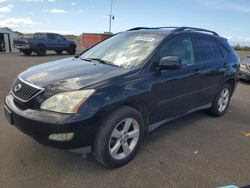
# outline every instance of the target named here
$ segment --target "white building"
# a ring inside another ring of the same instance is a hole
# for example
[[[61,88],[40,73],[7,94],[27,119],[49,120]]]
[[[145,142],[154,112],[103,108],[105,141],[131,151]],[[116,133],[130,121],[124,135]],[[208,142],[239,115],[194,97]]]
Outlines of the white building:
[[[19,50],[17,50],[17,49],[13,47],[13,40],[14,38],[18,38],[19,37],[19,33],[17,32],[15,32],[10,29],[6,27],[1,28],[0,26],[0,52],[4,52],[8,53],[19,52]]]

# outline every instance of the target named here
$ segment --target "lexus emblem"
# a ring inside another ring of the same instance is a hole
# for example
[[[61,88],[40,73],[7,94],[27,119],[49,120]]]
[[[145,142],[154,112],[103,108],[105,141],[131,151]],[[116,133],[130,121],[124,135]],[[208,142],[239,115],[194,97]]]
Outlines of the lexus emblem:
[[[16,92],[20,90],[22,86],[23,85],[19,84],[14,87],[14,91]]]

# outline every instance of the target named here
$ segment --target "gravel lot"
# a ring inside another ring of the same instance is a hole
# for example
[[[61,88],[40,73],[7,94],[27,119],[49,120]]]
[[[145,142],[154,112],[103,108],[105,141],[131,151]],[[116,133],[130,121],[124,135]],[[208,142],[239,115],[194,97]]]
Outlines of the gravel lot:
[[[208,115],[204,112],[198,112],[162,126],[153,132],[147,135],[138,154],[132,162],[122,168],[114,170],[107,169],[97,163],[91,156],[84,158],[80,155],[75,154],[42,146],[29,137],[20,132],[14,127],[9,125],[3,116],[3,108],[0,109],[0,187],[11,187],[125,187],[215,187],[234,184],[240,186],[250,184],[250,138],[250,134],[245,135],[241,132],[250,133],[250,84],[245,82],[240,82],[232,99],[228,113],[224,116],[220,118],[215,118]],[[17,74],[29,67],[37,64],[63,58],[70,57],[67,55],[48,55],[44,57],[31,56],[27,57],[20,54],[0,54],[0,105],[3,106],[4,97],[9,90],[13,80]],[[244,58],[247,54],[246,52],[239,54]]]

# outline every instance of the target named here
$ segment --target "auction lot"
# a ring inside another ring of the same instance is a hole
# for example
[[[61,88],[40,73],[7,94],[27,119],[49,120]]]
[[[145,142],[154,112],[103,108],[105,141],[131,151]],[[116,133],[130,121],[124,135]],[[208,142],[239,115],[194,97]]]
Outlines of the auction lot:
[[[121,168],[114,170],[107,169],[98,163],[90,156],[84,158],[80,155],[50,148],[40,145],[31,138],[25,135],[9,124],[4,118],[3,107],[4,97],[9,91],[12,83],[17,74],[31,66],[45,62],[70,57],[67,55],[58,55],[50,54],[44,57],[31,56],[27,57],[21,54],[0,54],[0,160],[0,187],[112,187],[215,187],[234,184],[238,186],[249,185],[250,179],[250,83],[244,82],[240,82],[232,99],[230,107],[226,115],[220,118],[215,118],[210,116],[205,112],[198,112],[167,124],[159,128],[146,136],[139,152],[135,159],[125,166]],[[241,53],[242,60],[248,53]]]

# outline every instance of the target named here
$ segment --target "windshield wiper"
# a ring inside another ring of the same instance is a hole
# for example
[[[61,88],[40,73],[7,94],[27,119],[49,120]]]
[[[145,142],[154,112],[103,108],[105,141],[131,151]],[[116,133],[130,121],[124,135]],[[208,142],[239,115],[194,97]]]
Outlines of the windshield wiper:
[[[119,67],[119,66],[112,63],[108,61],[98,58],[85,58],[81,60],[90,61],[97,61],[102,64],[105,64],[113,66]]]

